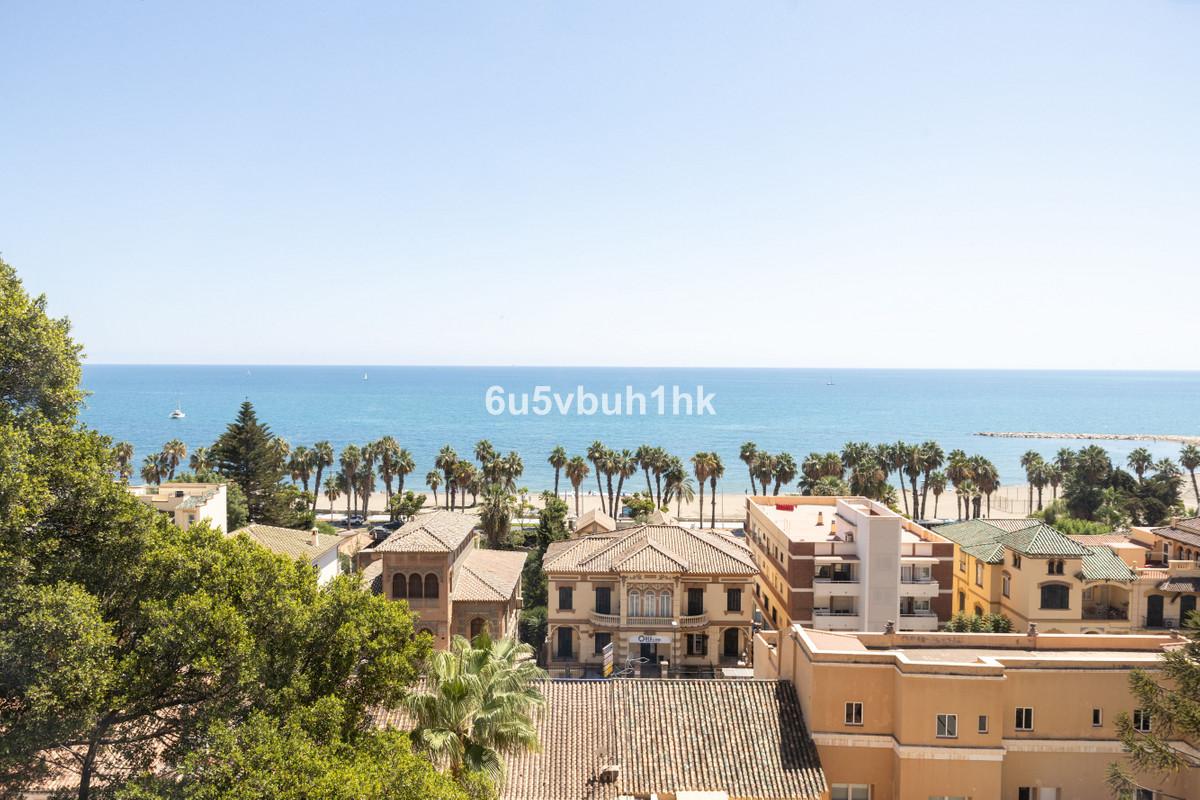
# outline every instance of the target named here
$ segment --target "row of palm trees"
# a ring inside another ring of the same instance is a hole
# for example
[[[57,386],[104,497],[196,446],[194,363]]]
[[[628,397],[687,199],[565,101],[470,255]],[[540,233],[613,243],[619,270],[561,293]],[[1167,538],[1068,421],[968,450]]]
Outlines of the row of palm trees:
[[[188,456],[188,449],[185,443],[178,439],[172,439],[164,444],[160,450],[145,457],[140,468],[139,475],[145,483],[156,485],[173,480],[178,468]],[[127,482],[132,478],[135,460],[134,446],[125,440],[115,444],[113,450],[115,472],[120,480]],[[210,468],[209,457],[207,448],[199,447],[192,453],[189,466],[195,472]]]
[[[588,447],[586,454],[570,456],[562,446],[554,446],[547,460],[555,472],[554,491],[557,496],[560,484],[560,475],[565,474],[573,489],[576,514],[580,514],[580,494],[583,483],[594,470],[601,511],[615,517],[619,516],[627,482],[641,471],[646,484],[646,494],[658,508],[667,508],[672,501],[676,502],[680,514],[683,502],[691,502],[695,497],[695,486],[683,460],[662,448],[643,444],[634,451],[628,449],[614,450],[597,439]],[[701,467],[697,472],[696,459],[702,455],[711,455],[719,465],[720,459],[713,454],[698,454],[692,458],[693,471],[698,481],[709,480],[714,488],[724,468],[714,469],[709,459],[701,459]]]

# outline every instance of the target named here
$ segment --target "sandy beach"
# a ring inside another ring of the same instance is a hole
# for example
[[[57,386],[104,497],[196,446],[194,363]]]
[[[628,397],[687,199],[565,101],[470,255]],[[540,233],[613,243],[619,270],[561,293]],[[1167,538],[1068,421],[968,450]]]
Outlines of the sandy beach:
[[[998,518],[1019,518],[1029,515],[1028,485],[1015,484],[1003,487],[992,496],[990,516]],[[747,492],[737,493],[718,492],[716,502],[716,519],[724,524],[743,520]],[[699,495],[691,502],[671,503],[670,513],[683,521],[696,521],[699,515]],[[936,504],[936,519],[956,519],[955,493],[950,489],[939,497]],[[580,491],[579,513],[600,508],[600,497],[594,488],[590,492]],[[386,500],[383,491],[371,495],[370,507],[372,515],[386,513]],[[1184,500],[1191,508],[1196,502],[1191,489],[1190,480],[1185,479]],[[334,506],[331,513],[344,516],[346,509],[344,495]],[[704,495],[704,519],[708,520],[712,506],[710,494]],[[575,515],[575,500],[573,494],[559,492]],[[530,492],[529,501],[534,508],[541,508],[541,494]],[[934,498],[931,494],[928,499],[928,516],[935,517]],[[1048,489],[1043,492],[1043,504],[1048,505],[1052,499],[1052,492]],[[426,490],[426,509],[433,508],[433,495]],[[437,497],[438,507],[445,507],[445,493],[439,491]],[[329,505],[324,501],[317,506],[320,513],[330,513]],[[988,507],[985,499],[983,514],[988,516]],[[467,513],[473,511],[467,496]],[[900,501],[900,509],[904,511],[904,500]],[[904,492],[910,501],[912,492]],[[1036,510],[1036,490],[1033,503]]]

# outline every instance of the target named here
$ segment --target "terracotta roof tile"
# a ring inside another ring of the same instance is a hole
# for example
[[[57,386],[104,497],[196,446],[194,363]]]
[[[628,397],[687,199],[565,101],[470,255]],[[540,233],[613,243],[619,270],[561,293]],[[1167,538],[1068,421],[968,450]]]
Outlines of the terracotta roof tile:
[[[307,561],[311,561],[324,554],[329,550],[337,547],[341,540],[337,535],[317,534],[317,544],[312,543],[312,531],[278,527],[260,524],[250,524],[229,535],[244,534],[259,544],[276,553],[292,558],[301,558]]]
[[[542,561],[547,572],[579,571],[596,572],[623,572],[650,571],[704,574],[753,574],[757,572],[747,546],[728,534],[684,528],[677,525],[644,525],[614,533],[598,534],[551,545]]]
[[[396,552],[450,552],[456,550],[472,532],[479,522],[478,517],[457,512],[441,510],[426,514],[419,515],[410,520],[380,543],[375,545],[373,549],[377,551]]]
[[[504,602],[513,598],[528,554],[522,551],[481,550],[475,549],[467,556],[456,575],[450,597],[452,601],[489,601]]]

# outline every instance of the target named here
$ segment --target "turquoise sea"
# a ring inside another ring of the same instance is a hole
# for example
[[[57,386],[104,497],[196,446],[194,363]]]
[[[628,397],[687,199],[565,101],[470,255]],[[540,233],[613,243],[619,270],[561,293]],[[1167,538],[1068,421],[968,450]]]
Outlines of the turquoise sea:
[[[87,365],[82,386],[91,393],[82,419],[91,427],[134,444],[137,461],[172,438],[181,438],[190,448],[212,443],[248,397],[274,432],[297,446],[328,438],[336,449],[391,434],[415,455],[418,477],[430,469],[435,452],[447,442],[467,456],[479,438],[489,438],[498,449],[520,451],[527,466],[523,483],[536,491],[553,485],[553,471],[544,460],[555,443],[581,455],[595,438],[617,449],[653,443],[684,458],[699,450],[717,450],[727,465],[722,491],[740,491],[750,486],[737,450],[748,439],[770,452],[789,451],[799,461],[810,451],[838,450],[845,441],[938,440],[947,451],[957,448],[991,457],[1006,483],[1024,483],[1018,457],[1031,447],[1050,457],[1060,446],[1080,446],[1088,442],[983,438],[973,434],[983,430],[1179,434],[1200,433],[1200,372],[1118,372],[580,368],[566,367],[402,367]],[[631,415],[579,414],[574,399],[564,414],[550,397],[550,414],[534,415],[536,386],[559,393],[561,402],[580,387],[592,394],[626,395],[627,387],[646,396],[646,413]],[[517,395],[530,394],[528,414],[489,414],[484,397],[493,385]],[[1121,462],[1132,448],[1146,445],[1157,457],[1178,455],[1175,443],[1099,441]],[[670,413],[674,386],[692,395],[693,415]],[[710,396],[714,414],[695,415],[697,386]],[[653,391],[665,387],[665,414],[659,416]],[[178,402],[186,413],[184,420],[168,418]]]

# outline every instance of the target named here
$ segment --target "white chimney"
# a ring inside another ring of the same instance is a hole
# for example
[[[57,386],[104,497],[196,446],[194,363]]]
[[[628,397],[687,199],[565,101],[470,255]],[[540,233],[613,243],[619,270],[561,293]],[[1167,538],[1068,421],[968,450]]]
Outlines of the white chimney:
[[[314,527],[311,529],[310,536],[310,545],[316,546],[319,542],[319,534],[318,529]]]
[[[823,511],[819,511],[816,523],[817,526],[824,526],[824,518]]]

